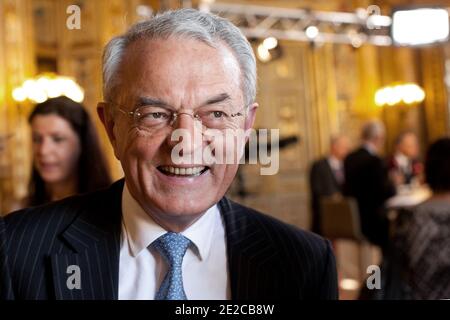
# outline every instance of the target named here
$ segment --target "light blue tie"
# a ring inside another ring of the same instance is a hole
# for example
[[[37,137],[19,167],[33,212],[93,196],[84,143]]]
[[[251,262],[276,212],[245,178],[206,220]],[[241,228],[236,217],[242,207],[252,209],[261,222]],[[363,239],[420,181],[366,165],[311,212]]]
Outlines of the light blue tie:
[[[190,243],[190,240],[178,233],[168,232],[153,242],[153,246],[155,247],[168,263],[169,269],[158,291],[155,296],[155,300],[188,300],[184,291],[182,277],[182,264],[183,258]]]

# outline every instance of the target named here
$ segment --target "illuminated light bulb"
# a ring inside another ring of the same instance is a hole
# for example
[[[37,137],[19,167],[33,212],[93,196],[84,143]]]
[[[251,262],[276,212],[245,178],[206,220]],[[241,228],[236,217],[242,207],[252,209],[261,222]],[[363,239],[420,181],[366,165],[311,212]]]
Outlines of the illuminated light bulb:
[[[37,83],[38,82],[34,82],[34,86],[29,88],[27,92],[28,98],[33,101],[37,103],[39,103],[44,102],[47,98],[47,96],[45,92]]]
[[[60,78],[57,78],[52,81],[52,95],[53,97],[57,97],[63,95],[64,93],[64,88],[65,84],[64,83],[64,79]]]
[[[136,8],[136,13],[140,16],[144,18],[151,18],[153,13],[153,11],[151,7],[147,5],[138,5]]]
[[[13,99],[20,102],[28,99],[36,103],[40,103],[46,101],[47,99],[62,96],[66,96],[77,102],[82,102],[84,98],[84,91],[71,77],[58,76],[51,74],[45,74],[32,79],[26,80],[21,87],[14,89],[12,93]]]
[[[47,94],[49,98],[54,98],[62,95],[62,93],[61,89],[58,85],[58,80],[54,79],[56,80],[52,80],[49,82],[49,86],[47,88]]]
[[[41,92],[48,98],[47,89],[49,86],[49,81],[46,77],[42,76],[43,77],[39,77],[35,82],[35,90],[39,90]]]
[[[51,90],[51,79],[46,76],[40,76],[36,81],[36,83],[39,89],[43,91],[48,98]]]
[[[19,88],[15,88],[12,93],[13,99],[18,102],[22,102],[26,100],[27,96],[25,90],[21,87],[17,87]]]
[[[77,102],[82,102],[84,98],[84,93],[82,89],[76,83],[72,83],[72,87],[69,91],[65,93],[66,96],[73,100]]]
[[[260,44],[257,49],[257,53],[258,57],[262,62],[266,62],[270,61],[272,57],[270,53],[267,49],[263,44]]]
[[[420,96],[419,94],[420,101],[423,101],[424,100],[426,96],[425,91],[421,89],[420,92]]]
[[[77,102],[82,102],[84,98],[84,92],[80,86],[73,80],[70,78],[67,77],[60,79],[58,86],[61,91],[61,94]]]
[[[306,36],[310,39],[312,39],[316,38],[319,34],[319,29],[315,26],[309,26],[306,30],[305,32]]]
[[[22,87],[24,91],[27,98],[29,98],[31,94],[35,89],[35,81],[30,79],[28,80],[27,80],[23,83]]]
[[[406,91],[407,91],[407,87],[404,85],[397,85],[393,87],[396,93],[397,98],[399,98],[399,102],[403,101],[405,98],[407,94]]]
[[[422,91],[420,90],[422,89],[418,86],[414,84],[407,84],[403,87],[405,87],[405,94],[404,99],[403,99],[405,103],[410,104],[417,102],[418,102],[418,92]]]
[[[69,96],[72,90],[72,81],[66,77],[59,79],[59,88],[61,92],[61,94],[65,96]]]
[[[39,103],[43,102],[47,99],[47,95],[45,93],[42,89],[40,84],[36,81],[31,79],[24,81],[23,88],[25,91],[27,98],[33,101],[34,102]]]
[[[30,91],[28,98],[33,101],[37,103],[41,103],[47,100],[48,97],[47,96],[44,92],[37,89]]]
[[[384,90],[384,94],[385,104],[392,106],[395,102],[394,101],[395,99],[393,89],[394,88],[388,87],[387,86]]]
[[[263,45],[267,50],[271,50],[277,47],[278,43],[278,40],[276,38],[272,37],[268,37],[263,41]]]
[[[375,101],[376,105],[381,106],[385,105],[387,103],[385,95],[385,89],[381,89],[377,91],[375,95]]]
[[[415,99],[416,97],[415,102],[419,102],[418,103],[423,101],[425,97],[425,92],[419,87],[418,87],[416,92]]]
[[[402,92],[403,94],[402,86],[400,85],[395,85],[392,92],[392,98],[391,102],[392,104],[390,105],[394,105],[400,103],[402,100]]]
[[[392,37],[397,44],[406,45],[421,45],[435,42],[446,41],[449,35],[450,30],[448,12],[446,8],[417,8],[419,9],[398,10],[393,13]]]
[[[358,36],[354,36],[353,38],[352,36],[351,43],[354,48],[358,48],[361,47],[362,43],[363,43],[362,39]]]
[[[50,85],[50,81],[46,76],[42,76],[40,77],[36,80],[36,84],[40,86],[40,87],[45,89]]]
[[[422,102],[425,98],[425,92],[421,87],[416,84],[412,83],[406,83],[401,85],[389,86],[385,87],[378,90],[375,94],[375,101],[376,105],[380,106],[385,105],[393,106],[402,102],[406,104],[411,104],[418,103]]]
[[[25,90],[29,90],[33,88],[34,88],[35,84],[35,81],[31,79],[29,79],[25,81],[22,86]]]
[[[402,100],[407,104],[411,104],[415,102],[415,98],[414,94],[415,94],[414,90],[414,86],[410,84],[407,84],[403,86],[403,96]]]

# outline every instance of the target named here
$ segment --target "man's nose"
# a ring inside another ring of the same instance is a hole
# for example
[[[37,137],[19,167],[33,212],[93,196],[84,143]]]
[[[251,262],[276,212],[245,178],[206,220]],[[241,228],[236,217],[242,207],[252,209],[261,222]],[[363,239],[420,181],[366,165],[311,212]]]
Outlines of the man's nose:
[[[202,137],[202,125],[200,121],[196,119],[192,113],[186,112],[180,112],[172,125],[174,129],[168,139],[169,139],[168,143],[172,148],[181,143],[182,148],[181,149],[180,156],[193,154],[197,151],[201,150],[203,144]]]

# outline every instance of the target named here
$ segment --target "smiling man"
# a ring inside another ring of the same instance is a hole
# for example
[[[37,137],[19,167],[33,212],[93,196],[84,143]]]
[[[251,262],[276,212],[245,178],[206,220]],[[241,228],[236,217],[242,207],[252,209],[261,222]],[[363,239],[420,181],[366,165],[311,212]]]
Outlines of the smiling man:
[[[256,110],[256,63],[250,44],[236,27],[226,20],[210,14],[188,9],[164,13],[134,26],[125,34],[111,40],[105,49],[103,58],[104,102],[99,103],[98,112],[107,132],[116,156],[121,162],[125,176],[109,188],[95,193],[73,197],[45,206],[23,210],[12,214],[0,221],[0,297],[8,299],[299,299],[337,299],[337,283],[334,257],[328,241],[231,201],[224,196],[236,173],[245,138],[239,134],[252,128]],[[208,161],[203,156],[208,149],[213,157],[221,160],[220,153],[237,155],[234,162]],[[232,133],[235,138],[230,141],[223,138]]]

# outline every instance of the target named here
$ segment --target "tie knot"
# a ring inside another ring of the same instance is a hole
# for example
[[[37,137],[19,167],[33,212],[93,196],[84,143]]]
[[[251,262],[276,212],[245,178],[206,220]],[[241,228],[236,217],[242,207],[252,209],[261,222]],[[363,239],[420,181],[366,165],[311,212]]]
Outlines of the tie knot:
[[[156,240],[155,239],[154,246],[160,253],[169,263],[173,267],[177,266],[181,267],[182,261],[188,247],[191,242],[189,239],[178,233],[167,232]]]

